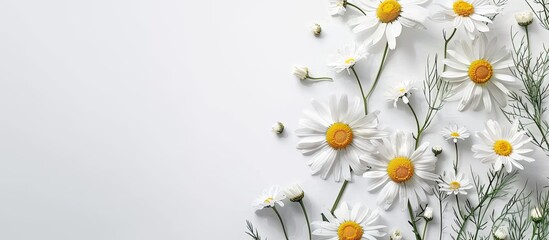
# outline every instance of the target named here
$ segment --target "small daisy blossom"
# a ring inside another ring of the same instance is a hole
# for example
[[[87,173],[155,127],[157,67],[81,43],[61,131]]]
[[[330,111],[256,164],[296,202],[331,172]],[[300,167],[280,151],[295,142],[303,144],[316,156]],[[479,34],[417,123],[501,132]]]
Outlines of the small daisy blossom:
[[[346,69],[348,73],[350,73],[349,68],[353,67],[356,63],[366,57],[368,53],[365,44],[357,47],[355,43],[349,44],[340,49],[332,62],[327,65],[333,67],[338,73]]]
[[[268,189],[264,190],[260,197],[255,200],[254,205],[258,210],[269,207],[274,207],[277,203],[280,207],[284,207],[284,203],[282,202],[286,197],[283,191],[282,192],[278,186],[273,186]]]
[[[295,202],[301,201],[304,197],[305,194],[303,190],[299,184],[295,183],[291,185],[286,189],[286,194],[290,201]]]
[[[525,154],[532,152],[532,149],[524,148],[524,145],[530,142],[531,138],[527,137],[524,131],[519,131],[519,125],[518,120],[514,122],[511,127],[501,127],[499,123],[492,120],[488,120],[484,131],[477,133],[477,137],[481,140],[481,143],[473,145],[472,149],[474,157],[481,160],[484,163],[491,162],[495,171],[499,171],[503,167],[510,173],[514,167],[522,170],[525,167],[518,161],[533,162],[535,159],[525,156]]]
[[[479,108],[483,102],[485,110],[491,112],[493,101],[500,107],[504,107],[507,103],[507,99],[508,87],[517,82],[515,78],[508,74],[509,68],[513,66],[513,62],[508,51],[504,48],[496,48],[496,40],[489,40],[484,35],[474,40],[472,46],[470,42],[461,41],[456,43],[453,49],[447,51],[450,57],[444,60],[445,65],[450,67],[440,75],[444,80],[452,84],[452,95],[460,91],[464,91],[458,106],[458,111],[462,111],[470,106],[475,109]]]
[[[454,124],[444,128],[441,132],[442,136],[447,140],[448,140],[452,139],[454,143],[457,143],[459,139],[460,140],[464,140],[467,138],[469,138],[470,134],[468,130],[465,127]]]
[[[475,39],[479,32],[487,32],[491,29],[486,25],[492,23],[489,17],[493,16],[498,13],[498,7],[490,4],[488,0],[437,0],[442,9],[431,17],[433,20],[444,21],[453,21],[453,27],[457,29],[461,27],[467,34],[471,40]]]
[[[379,218],[379,214],[377,210],[372,211],[362,204],[358,203],[351,207],[346,203],[344,202],[334,211],[334,216],[328,211],[324,213],[328,221],[313,222],[313,225],[317,228],[313,231],[313,235],[317,236],[319,240],[333,240],[337,239],[352,240],[371,240],[387,235],[379,230],[386,228],[384,225],[375,225]]]
[[[351,180],[351,171],[356,174],[361,174],[368,169],[366,165],[359,160],[359,156],[366,151],[372,150],[370,141],[380,139],[388,136],[383,130],[379,129],[377,119],[378,111],[365,116],[361,99],[357,97],[349,102],[346,95],[342,95],[339,99],[334,95],[332,95],[328,105],[322,104],[315,100],[312,100],[314,111],[305,111],[305,117],[299,121],[301,128],[296,130],[296,135],[301,138],[297,145],[297,149],[301,150],[304,155],[312,155],[311,160],[307,163],[311,168],[313,174],[320,174],[323,179],[327,178],[329,175],[333,175],[334,180],[339,181],[342,177],[346,180]]]
[[[360,16],[350,19],[348,23],[354,27],[352,31],[356,33],[368,30],[372,34],[365,40],[365,44],[372,45],[377,43],[382,39],[384,34],[390,49],[395,49],[396,45],[396,38],[400,36],[403,26],[409,28],[424,28],[423,23],[426,19],[427,14],[427,10],[419,5],[428,1],[426,0],[363,0],[365,16]]]
[[[337,16],[337,15],[341,16],[345,14],[346,10],[346,0],[330,0],[329,3],[329,10],[331,15],[333,16]]]
[[[520,26],[526,26],[530,25],[533,21],[533,13],[530,11],[526,11],[524,12],[520,12],[515,14],[515,19]]]
[[[493,234],[494,238],[497,240],[503,240],[507,239],[508,235],[508,228],[505,226],[500,226]]]
[[[391,240],[403,240],[403,237],[400,231],[401,230],[396,229],[398,230],[394,230],[391,234],[389,238]]]
[[[429,143],[424,143],[416,149],[412,133],[407,132],[398,131],[388,138],[383,139],[383,142],[374,142],[374,146],[377,151],[371,151],[361,157],[361,159],[371,166],[371,170],[364,173],[363,176],[373,180],[369,191],[379,188],[382,188],[378,196],[378,204],[387,209],[392,205],[395,199],[398,196],[403,207],[406,205],[407,200],[410,200],[413,206],[418,206],[420,202],[426,202],[427,198],[426,193],[431,191],[430,181],[435,181],[439,177],[434,173],[437,159],[434,155],[428,148]]]
[[[402,99],[403,103],[408,104],[409,102],[409,98],[411,95],[413,90],[417,90],[413,86],[414,82],[410,80],[406,80],[394,86],[390,87],[390,88],[386,93],[386,99],[389,101],[393,101],[393,105],[396,109],[397,103],[399,99]]]
[[[473,187],[469,181],[464,175],[460,173],[456,175],[454,172],[450,172],[450,173],[442,175],[440,180],[439,181],[438,185],[440,189],[441,190],[449,195],[452,194],[458,195],[459,194],[467,195],[467,190],[471,189]]]

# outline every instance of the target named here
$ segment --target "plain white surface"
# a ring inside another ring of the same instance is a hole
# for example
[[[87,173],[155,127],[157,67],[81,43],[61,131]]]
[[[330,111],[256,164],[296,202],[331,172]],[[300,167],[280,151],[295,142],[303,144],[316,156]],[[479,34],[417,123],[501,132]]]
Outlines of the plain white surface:
[[[346,43],[361,39],[351,33],[343,18],[329,17],[327,1],[308,0],[254,1],[101,0],[93,1],[56,0],[1,0],[0,8],[0,239],[32,239],[245,239],[245,218],[253,221],[264,237],[274,240],[283,238],[276,217],[269,211],[254,211],[250,204],[262,190],[273,184],[285,185],[298,181],[306,191],[305,203],[313,220],[319,220],[320,209],[331,205],[341,184],[310,175],[306,160],[295,148],[297,139],[293,132],[303,109],[310,107],[309,100],[314,97],[324,102],[331,93],[359,96],[354,80],[345,73],[336,74],[326,66],[329,56]],[[381,110],[380,120],[384,125],[414,131],[411,115],[401,106],[395,109],[383,99],[383,89],[405,78],[414,78],[420,87],[427,56],[442,52],[442,25],[427,22],[428,30],[405,30],[397,43],[397,50],[391,52],[378,89],[372,98],[371,109]],[[470,112],[458,113],[454,101],[441,112],[425,137],[426,141],[443,146],[448,151],[442,155],[440,169],[449,168],[453,151],[437,132],[451,122],[465,125],[472,131],[483,130],[482,123],[489,118],[503,120],[501,113]],[[499,38],[501,44],[510,44],[510,26],[517,29],[511,12],[527,9],[523,1],[512,0],[507,9],[497,20],[490,36]],[[306,239],[306,229],[298,204],[288,204],[281,211],[292,239]],[[356,176],[342,199],[351,203],[361,201],[375,207],[376,193],[367,192],[368,181]],[[315,76],[335,76],[335,82],[303,83],[290,74],[293,64],[308,65]],[[405,215],[396,207],[382,214],[382,224],[402,229],[407,238],[412,237]],[[528,165],[520,177],[544,183],[548,161],[537,151],[539,161]],[[376,54],[357,65],[357,69],[368,86],[377,68],[380,55]],[[547,31],[535,24],[531,28],[532,40],[540,43],[549,36]],[[286,130],[282,137],[270,133],[270,127],[276,121],[285,122]],[[316,38],[309,32],[309,24],[319,22],[323,28],[322,37]],[[475,161],[469,152],[462,151],[462,168]],[[412,100],[423,113],[421,94],[416,94]],[[489,166],[475,164],[476,169],[486,170]],[[470,140],[461,148],[470,149]]]

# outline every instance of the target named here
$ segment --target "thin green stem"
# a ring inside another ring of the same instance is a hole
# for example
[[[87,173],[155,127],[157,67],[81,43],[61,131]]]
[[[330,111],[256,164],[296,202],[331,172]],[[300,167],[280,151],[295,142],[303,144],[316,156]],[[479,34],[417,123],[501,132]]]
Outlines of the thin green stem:
[[[307,76],[307,79],[315,80],[324,81],[332,81],[333,79],[334,78],[326,77],[315,77]]]
[[[459,203],[459,199],[458,194],[455,194],[456,204],[458,211],[458,212],[460,215],[461,217],[462,215],[461,207]]]
[[[366,96],[366,102],[367,102],[375,89],[377,85],[381,75],[381,73],[383,69],[384,64],[387,58],[389,47],[388,43],[387,43],[384,50],[384,54],[383,54],[379,68],[374,81],[367,95]],[[365,104],[366,106],[366,110],[367,108],[367,104]]]
[[[409,108],[413,114],[414,118],[416,123],[417,131],[415,138],[416,140],[415,147],[417,150],[417,148],[419,144],[422,132],[422,128],[421,130],[419,122],[417,115],[415,111],[409,102],[408,104],[407,104]]]
[[[307,226],[308,228],[309,240],[312,240],[311,230],[311,226],[309,220],[305,207],[302,200],[299,200],[298,202],[300,205],[303,211],[304,216],[306,220]]]
[[[361,94],[363,98],[363,101],[365,114],[366,116],[368,112],[367,107],[367,99],[364,93],[364,91],[361,82],[357,73],[354,67],[355,66],[351,66],[350,68],[352,71],[356,79],[360,89]]]
[[[452,33],[449,38],[447,38],[445,37],[444,54],[444,59],[448,58],[447,57],[447,51],[448,45],[452,38],[454,37],[457,30],[457,28],[454,28],[453,32]],[[445,70],[445,67],[444,68]]]
[[[276,214],[281,224],[286,240],[288,240],[289,239],[286,231],[285,226],[281,217],[281,216],[275,206],[272,207],[273,210]]]
[[[536,235],[537,225],[537,223],[534,223],[533,226],[532,234],[531,239],[531,240],[535,240],[534,239]]]
[[[443,226],[443,207],[442,198],[439,198],[439,211],[440,221],[440,225],[439,240],[442,240]]]
[[[531,56],[530,44],[530,40],[529,35],[528,26],[526,25],[525,27],[524,25],[526,38],[527,45],[528,55]]]
[[[425,239],[425,235],[427,231],[427,227],[429,223],[429,221],[426,221],[424,227],[422,235],[422,239]]]
[[[454,143],[455,147],[455,159],[454,164],[453,168],[454,166],[454,171],[457,177],[458,170],[459,158],[458,144],[457,139],[456,139]]]
[[[351,2],[346,2],[346,5],[350,6],[356,9],[362,13],[363,15],[367,15],[362,9],[354,4],[350,3]]]
[[[345,190],[348,183],[348,182],[349,181],[345,180],[342,185],[339,192],[337,197],[330,211],[333,214],[336,209],[343,194]]]
[[[410,223],[412,226],[414,235],[416,239],[416,240],[420,240],[422,239],[417,228],[417,225],[416,220],[414,216],[413,211],[410,200],[408,198],[407,208],[408,206],[408,211],[410,219]]]

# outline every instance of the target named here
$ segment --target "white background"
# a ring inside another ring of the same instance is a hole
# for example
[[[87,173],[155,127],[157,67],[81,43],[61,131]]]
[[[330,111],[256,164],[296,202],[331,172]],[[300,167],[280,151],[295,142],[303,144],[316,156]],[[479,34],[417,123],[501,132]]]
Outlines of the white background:
[[[271,211],[255,211],[251,204],[263,189],[275,184],[285,186],[293,182],[299,182],[306,191],[305,203],[313,220],[319,220],[320,210],[331,205],[341,184],[311,176],[304,157],[295,148],[297,139],[294,133],[303,109],[310,107],[309,100],[313,97],[325,102],[331,93],[358,96],[356,82],[345,73],[335,74],[326,64],[330,56],[346,43],[363,39],[352,34],[345,23],[347,19],[329,17],[327,1],[309,0],[252,1],[112,0],[81,1],[69,0],[0,0],[0,238],[8,240],[29,239],[250,239],[244,235],[245,219],[253,221],[263,236],[275,240],[283,238],[278,221]],[[370,108],[381,110],[380,120],[385,126],[414,131],[411,115],[402,105],[395,109],[383,99],[385,89],[404,79],[414,79],[420,88],[427,56],[443,52],[442,27],[451,27],[427,21],[428,30],[405,30],[397,43],[397,49],[391,52],[378,89],[373,96]],[[453,122],[464,125],[474,132],[483,129],[483,123],[488,117],[504,121],[500,112],[457,112],[453,101],[441,112],[425,137],[426,141],[443,146],[446,151],[440,158],[439,170],[448,169],[452,159],[451,145],[442,139],[438,133],[441,127]],[[510,4],[492,27],[490,36],[499,38],[499,44],[510,44],[510,27],[518,30],[511,13],[527,9],[523,1],[511,0]],[[298,205],[289,203],[281,211],[292,239],[306,239],[306,228]],[[367,192],[368,180],[356,176],[342,199],[351,203],[361,201],[375,208],[376,192]],[[400,227],[409,240],[412,236],[405,215],[398,206],[382,214],[381,223],[388,226],[387,231]],[[549,161],[538,151],[537,162],[527,165],[521,177],[544,185]],[[334,82],[309,83],[299,81],[290,73],[293,64],[309,65],[313,76],[335,76]],[[369,85],[379,63],[379,51],[356,66],[365,85]],[[533,23],[531,40],[540,43],[549,38],[549,32]],[[475,161],[469,152],[473,138],[463,144],[463,170]],[[271,133],[270,128],[275,121],[285,122],[286,130],[282,137]],[[309,25],[316,22],[323,26],[322,37],[316,38],[309,32]],[[421,94],[416,94],[412,99],[421,116],[425,109]],[[475,162],[474,167],[482,174],[489,167]]]

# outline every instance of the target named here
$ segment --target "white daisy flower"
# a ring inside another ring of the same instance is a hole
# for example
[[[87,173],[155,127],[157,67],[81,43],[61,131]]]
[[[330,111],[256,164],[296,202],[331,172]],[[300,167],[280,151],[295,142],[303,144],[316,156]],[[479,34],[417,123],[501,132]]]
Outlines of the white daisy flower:
[[[295,202],[301,201],[304,197],[305,194],[303,190],[299,184],[295,183],[291,185],[286,189],[286,194],[290,201]]]
[[[365,43],[369,45],[378,43],[384,36],[388,42],[390,49],[395,49],[396,45],[396,38],[401,35],[402,26],[410,28],[425,28],[422,24],[426,19],[427,14],[427,10],[419,5],[428,1],[426,0],[363,0],[365,16],[359,16],[349,20],[349,24],[355,27],[352,30],[356,33],[368,30],[373,33],[366,39]]]
[[[462,27],[471,40],[475,39],[479,32],[487,32],[491,29],[486,25],[492,23],[489,17],[493,16],[498,13],[498,7],[490,4],[489,0],[439,0],[438,3],[443,9],[433,15],[432,19],[440,21],[452,21],[454,29]]]
[[[278,186],[273,186],[268,189],[264,190],[260,197],[256,199],[256,200],[253,205],[259,210],[268,207],[274,207],[277,203],[280,207],[284,207],[284,203],[282,202],[286,197],[283,191],[282,192]]]
[[[409,98],[411,95],[413,90],[417,90],[413,86],[414,82],[410,80],[406,80],[402,82],[395,86],[390,87],[390,88],[386,93],[386,99],[389,101],[393,101],[393,104],[395,108],[397,107],[397,103],[399,99],[402,99],[403,103],[408,104],[409,102]]]
[[[533,222],[538,223],[543,220],[543,214],[542,210],[538,207],[534,207],[536,208],[531,209],[530,214],[530,218]]]
[[[390,236],[389,239],[392,240],[403,240],[403,237],[400,231],[401,230],[396,229],[398,230],[394,230]]]
[[[398,131],[389,138],[383,139],[383,142],[374,142],[374,146],[377,151],[372,151],[360,157],[361,159],[371,166],[371,170],[362,175],[366,178],[374,179],[369,191],[382,187],[382,189],[378,197],[378,203],[387,209],[392,205],[397,195],[404,206],[409,199],[413,206],[419,206],[418,202],[425,202],[427,199],[426,194],[431,188],[427,181],[434,181],[439,177],[434,172],[437,159],[432,152],[428,150],[428,143],[422,144],[419,148],[415,149],[415,142],[411,133],[407,132]]]
[[[465,127],[456,125],[457,124],[454,124],[444,128],[441,132],[442,136],[447,140],[453,139],[453,142],[456,143],[460,140],[464,140],[467,138],[469,138],[470,134],[468,130]]]
[[[321,221],[312,223],[318,228],[312,232],[316,236],[321,240],[334,240],[338,239],[347,240],[373,240],[386,235],[380,231],[382,229],[386,227],[384,225],[375,225],[379,218],[379,214],[377,210],[372,211],[362,204],[358,203],[356,204],[350,209],[348,204],[344,202],[334,212],[334,217],[329,211],[324,214],[328,220],[328,222]]]
[[[329,5],[329,10],[331,15],[333,16],[337,16],[337,15],[341,16],[345,14],[346,10],[346,0],[330,0]]]
[[[494,238],[497,240],[503,240],[507,239],[508,233],[508,228],[505,226],[500,226],[493,234]]]
[[[448,50],[450,57],[444,60],[445,65],[449,67],[447,71],[443,72],[441,76],[444,80],[453,84],[452,93],[462,90],[464,93],[458,106],[458,110],[462,111],[470,105],[474,108],[478,109],[482,100],[484,107],[487,111],[491,111],[492,107],[492,102],[495,101],[499,107],[505,107],[507,100],[508,86],[516,81],[514,77],[508,74],[509,67],[513,67],[513,62],[508,51],[504,48],[496,49],[496,39],[489,41],[488,46],[486,37],[484,35],[473,41],[472,47],[470,42],[460,41],[454,46],[454,50]]]
[[[346,180],[351,180],[351,171],[356,174],[361,174],[367,170],[367,166],[359,160],[358,156],[366,151],[370,150],[370,140],[380,139],[388,135],[378,127],[377,112],[372,113],[365,116],[363,112],[363,107],[361,99],[357,97],[350,104],[346,95],[342,95],[339,100],[332,94],[328,105],[321,104],[315,100],[311,101],[315,111],[305,111],[305,117],[301,119],[299,123],[302,128],[296,130],[296,136],[303,138],[297,143],[297,147],[304,155],[313,155],[308,164],[311,168],[313,174],[320,174],[323,179],[327,178],[331,173],[336,181],[339,181],[342,177]]]
[[[499,123],[492,120],[488,120],[484,131],[477,133],[477,137],[481,140],[482,143],[473,145],[472,150],[475,158],[479,159],[484,163],[489,162],[493,163],[494,170],[499,171],[504,166],[507,172],[511,172],[513,167],[523,170],[523,165],[518,161],[533,162],[535,159],[524,156],[524,154],[532,152],[532,149],[524,148],[524,145],[530,142],[531,138],[527,137],[524,131],[519,131],[519,126],[518,121],[514,122],[511,127],[501,127]]]
[[[467,178],[462,174],[457,174],[457,175],[453,172],[448,173],[450,174],[446,174],[442,175],[438,185],[440,189],[441,190],[449,195],[453,194],[457,195],[460,194],[467,195],[467,190],[471,189],[473,187]]]
[[[338,50],[338,54],[334,58],[332,62],[327,65],[333,67],[338,73],[346,69],[348,73],[350,73],[349,68],[354,66],[357,62],[366,57],[367,53],[367,49],[365,45],[358,47],[354,44],[349,44]]]

